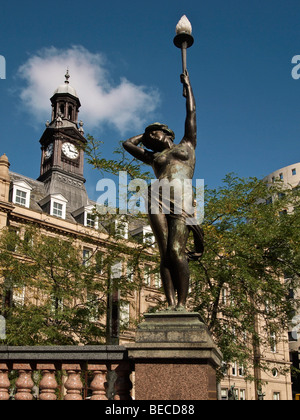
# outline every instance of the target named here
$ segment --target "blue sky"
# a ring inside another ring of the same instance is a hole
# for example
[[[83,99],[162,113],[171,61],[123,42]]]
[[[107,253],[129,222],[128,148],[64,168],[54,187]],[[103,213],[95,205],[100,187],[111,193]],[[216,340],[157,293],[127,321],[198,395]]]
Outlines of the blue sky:
[[[0,17],[0,54],[6,58],[6,80],[0,80],[0,111],[1,119],[0,152],[8,155],[13,171],[36,179],[39,175],[40,157],[39,140],[51,111],[49,99],[58,85],[64,81],[65,70],[68,66],[71,76],[70,83],[77,91],[82,103],[80,117],[84,123],[85,132],[104,141],[103,155],[109,159],[118,141],[143,132],[144,127],[157,120],[166,124],[176,133],[176,142],[182,139],[185,117],[185,103],[180,82],[181,64],[180,51],[172,45],[176,24],[182,15],[186,14],[192,24],[195,43],[188,51],[188,68],[197,104],[198,139],[196,177],[205,179],[205,183],[211,188],[218,187],[227,173],[233,172],[242,177],[256,176],[262,177],[275,170],[299,161],[300,119],[300,81],[292,78],[292,58],[300,53],[300,0],[185,0],[138,1],[134,0],[86,1],[12,1],[1,4]],[[93,198],[99,174],[86,165],[85,173],[89,195]]]

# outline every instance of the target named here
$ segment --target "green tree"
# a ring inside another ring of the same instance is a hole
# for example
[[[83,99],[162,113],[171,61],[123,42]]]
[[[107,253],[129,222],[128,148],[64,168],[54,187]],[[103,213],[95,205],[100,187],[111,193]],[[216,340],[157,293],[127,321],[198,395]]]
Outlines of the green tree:
[[[22,234],[17,234],[16,230],[7,228],[1,232],[0,243],[0,312],[6,319],[6,338],[5,343],[11,345],[58,345],[85,344],[102,344],[106,342],[106,334],[107,296],[119,290],[125,300],[128,290],[139,287],[136,282],[128,282],[126,276],[121,273],[110,282],[111,268],[115,261],[120,261],[120,255],[126,258],[122,250],[126,248],[115,237],[112,242],[107,235],[107,252],[100,252],[99,248],[89,254],[83,255],[82,249],[73,240],[62,237],[49,236],[36,229],[29,226],[22,226]],[[121,305],[122,301],[118,300],[117,305]],[[136,257],[136,265],[140,258]]]
[[[191,298],[191,304],[201,315],[205,323],[214,336],[223,353],[225,362],[237,361],[246,368],[253,363],[263,367],[263,361],[257,350],[261,348],[269,348],[279,337],[287,339],[288,324],[298,303],[295,299],[289,299],[290,290],[299,287],[300,263],[300,245],[299,236],[300,214],[298,207],[300,192],[285,185],[281,182],[276,182],[270,186],[263,181],[254,178],[242,179],[232,175],[228,175],[219,189],[205,191],[205,220],[203,226],[205,234],[205,253],[199,262],[191,264],[193,283]]]

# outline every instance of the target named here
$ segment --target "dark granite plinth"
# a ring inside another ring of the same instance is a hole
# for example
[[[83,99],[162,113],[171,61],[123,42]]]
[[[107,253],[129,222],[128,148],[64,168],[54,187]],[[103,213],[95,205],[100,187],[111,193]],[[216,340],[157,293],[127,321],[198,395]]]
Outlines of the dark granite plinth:
[[[135,399],[140,400],[213,400],[217,398],[216,369],[221,364],[222,356],[213,341],[206,327],[201,321],[198,313],[180,312],[165,312],[145,315],[145,320],[137,328],[135,344],[127,344],[129,357],[133,359],[135,364]]]

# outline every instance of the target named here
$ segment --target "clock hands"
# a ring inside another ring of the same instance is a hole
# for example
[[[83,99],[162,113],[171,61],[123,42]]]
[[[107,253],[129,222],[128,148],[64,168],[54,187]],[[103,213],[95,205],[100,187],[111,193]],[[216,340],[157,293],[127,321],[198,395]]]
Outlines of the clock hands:
[[[65,155],[70,158],[72,159],[76,159],[77,158],[79,153],[77,149],[73,144],[69,143],[64,143],[62,147],[62,149]]]

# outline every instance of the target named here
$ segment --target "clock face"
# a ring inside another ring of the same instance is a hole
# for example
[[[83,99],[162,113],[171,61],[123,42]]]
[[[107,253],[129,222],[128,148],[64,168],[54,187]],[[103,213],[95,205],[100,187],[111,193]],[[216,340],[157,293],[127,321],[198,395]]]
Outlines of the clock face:
[[[49,159],[52,156],[53,152],[53,144],[51,144],[53,143],[49,144],[45,151],[45,159]]]
[[[79,156],[79,152],[77,148],[72,144],[72,143],[66,142],[62,145],[62,150],[65,156],[71,159],[75,159]]]

